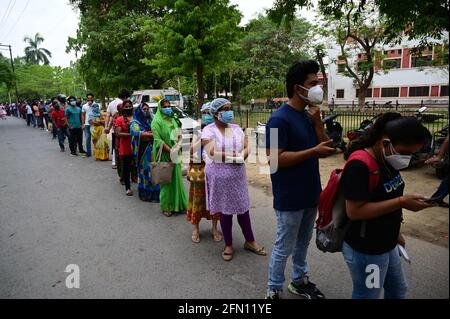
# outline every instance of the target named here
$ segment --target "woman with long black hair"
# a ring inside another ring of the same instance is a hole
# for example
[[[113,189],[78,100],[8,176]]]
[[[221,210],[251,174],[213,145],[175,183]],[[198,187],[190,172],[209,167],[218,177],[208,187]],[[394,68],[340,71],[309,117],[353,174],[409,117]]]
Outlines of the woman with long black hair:
[[[365,135],[351,144],[346,154],[347,160],[354,151],[367,152],[367,158],[374,161],[374,166],[379,169],[370,171],[367,163],[360,160],[351,160],[346,166],[342,176],[341,183],[346,201],[346,209],[348,217],[352,222],[346,235],[342,251],[353,281],[353,291],[352,298],[357,299],[378,299],[383,287],[385,299],[401,299],[405,298],[407,286],[400,260],[399,249],[397,245],[405,246],[405,240],[400,231],[403,216],[402,209],[417,212],[433,205],[426,203],[426,197],[415,194],[404,194],[405,183],[400,174],[399,170],[408,167],[412,154],[420,150],[429,134],[425,127],[415,117],[403,117],[397,113],[386,113],[379,118],[371,129],[367,131]],[[376,185],[371,185],[372,174],[378,175]],[[374,285],[367,285],[368,277],[373,272],[373,280],[368,281]]]

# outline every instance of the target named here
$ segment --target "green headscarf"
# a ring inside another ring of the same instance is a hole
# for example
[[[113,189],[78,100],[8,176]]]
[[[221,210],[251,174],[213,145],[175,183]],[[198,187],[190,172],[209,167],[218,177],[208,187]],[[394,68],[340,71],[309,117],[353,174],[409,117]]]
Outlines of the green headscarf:
[[[168,116],[162,113],[162,105],[161,105],[164,100],[158,101],[158,106],[157,111],[152,121],[151,126],[154,138],[154,152],[155,157],[163,142],[171,148],[177,143],[178,139],[177,129],[181,129],[181,123],[174,111],[173,116]],[[169,153],[163,152],[162,156],[162,160],[166,161],[171,158]]]

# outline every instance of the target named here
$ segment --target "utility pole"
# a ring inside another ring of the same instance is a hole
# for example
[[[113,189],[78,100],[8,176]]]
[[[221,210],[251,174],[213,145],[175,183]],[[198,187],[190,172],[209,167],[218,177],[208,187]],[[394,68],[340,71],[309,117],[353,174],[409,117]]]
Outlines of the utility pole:
[[[0,47],[5,47],[9,48],[10,57],[11,65],[14,76],[15,91],[16,95],[16,103],[18,106],[19,102],[19,97],[17,85],[17,79],[15,71],[14,63],[12,53],[11,45],[4,45],[0,44]]]

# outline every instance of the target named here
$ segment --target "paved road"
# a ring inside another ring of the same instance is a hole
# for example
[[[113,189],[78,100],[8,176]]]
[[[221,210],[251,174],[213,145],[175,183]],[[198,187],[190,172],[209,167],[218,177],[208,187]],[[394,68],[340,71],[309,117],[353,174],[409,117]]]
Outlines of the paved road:
[[[190,242],[191,228],[183,216],[167,218],[162,215],[157,204],[143,203],[137,197],[127,198],[110,164],[83,158],[72,158],[66,153],[60,153],[57,144],[46,132],[26,127],[24,120],[9,119],[0,123],[0,298],[262,298],[265,293],[268,257],[260,257],[242,250],[243,239],[237,226],[234,230],[236,256],[230,264],[222,261],[220,254],[223,243],[214,243],[208,232],[207,223],[202,224],[202,243],[195,245]],[[449,250],[408,237],[409,252],[413,259],[413,265],[405,265],[410,284],[409,298],[449,298]],[[352,292],[348,273],[341,254],[323,254],[311,245],[309,257],[312,278],[329,298],[348,298]],[[275,231],[275,221],[271,206],[271,199],[261,191],[251,188],[253,225],[257,239],[270,251]],[[69,264],[79,264],[81,275],[81,289],[66,289],[64,268]]]

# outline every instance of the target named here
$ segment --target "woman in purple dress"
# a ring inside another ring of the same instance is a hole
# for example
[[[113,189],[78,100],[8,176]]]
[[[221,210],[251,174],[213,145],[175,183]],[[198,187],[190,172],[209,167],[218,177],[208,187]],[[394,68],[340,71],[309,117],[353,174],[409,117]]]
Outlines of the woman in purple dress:
[[[227,99],[220,98],[211,102],[211,111],[215,117],[215,122],[205,127],[202,133],[202,142],[207,153],[205,174],[206,178],[206,198],[207,208],[211,214],[221,213],[220,221],[225,244],[222,256],[225,261],[229,261],[233,258],[232,235],[232,223],[233,215],[236,215],[246,241],[243,248],[263,256],[267,255],[263,247],[257,244],[254,238],[249,213],[250,205],[245,164],[244,160],[248,157],[249,151],[248,141],[240,126],[231,123],[234,119],[231,103]]]

